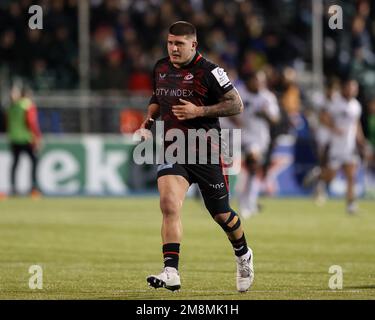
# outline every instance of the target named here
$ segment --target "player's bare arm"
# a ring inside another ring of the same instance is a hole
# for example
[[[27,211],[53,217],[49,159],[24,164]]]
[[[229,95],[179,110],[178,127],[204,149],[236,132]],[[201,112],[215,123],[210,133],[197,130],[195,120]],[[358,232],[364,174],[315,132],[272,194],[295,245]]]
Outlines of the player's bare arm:
[[[369,157],[368,151],[367,151],[366,147],[368,143],[364,134],[361,122],[362,121],[358,121],[357,127],[356,138],[357,145],[359,149],[359,151],[362,157]]]
[[[271,115],[271,114],[265,111],[259,111],[255,114],[259,117],[262,118],[266,121],[271,125],[276,125],[278,123],[279,119],[279,117]]]
[[[140,129],[150,129],[154,121],[159,117],[160,113],[160,108],[159,104],[157,104],[153,103],[149,105],[148,110],[145,121],[142,123]]]
[[[188,101],[181,99],[179,100],[184,104],[180,105],[176,105],[171,108],[175,116],[180,120],[186,120],[195,118],[200,117],[227,117],[232,116],[238,114],[242,112],[244,107],[243,106],[242,100],[239,95],[237,90],[234,88],[224,94],[219,103],[214,105],[208,106],[198,106]]]
[[[221,100],[218,104],[210,106],[206,106],[202,107],[200,116],[207,117],[226,117],[236,115],[242,113],[244,108],[242,100],[237,90],[234,88],[224,94]]]
[[[321,109],[323,110],[320,110],[318,114],[319,122],[326,127],[329,128],[329,125],[327,124],[330,120],[328,119],[329,115],[328,111],[325,109]]]
[[[361,121],[358,121],[357,128],[357,134],[356,138],[359,145],[364,146],[366,143],[366,138],[364,134],[362,126]]]
[[[343,133],[342,130],[341,130],[335,126],[334,122],[331,115],[330,115],[328,111],[324,110],[322,111],[321,112],[319,118],[322,124],[332,131],[333,133],[341,135]]]
[[[148,108],[148,112],[147,113],[146,118],[143,122],[140,127],[140,131],[139,132],[143,140],[144,140],[148,139],[152,137],[150,130],[156,119],[159,117],[160,113],[160,108],[159,104],[153,103],[151,103]]]
[[[239,114],[238,114],[236,115],[235,115],[227,117],[230,122],[233,123],[234,126],[238,128],[242,128],[244,125],[243,120]]]

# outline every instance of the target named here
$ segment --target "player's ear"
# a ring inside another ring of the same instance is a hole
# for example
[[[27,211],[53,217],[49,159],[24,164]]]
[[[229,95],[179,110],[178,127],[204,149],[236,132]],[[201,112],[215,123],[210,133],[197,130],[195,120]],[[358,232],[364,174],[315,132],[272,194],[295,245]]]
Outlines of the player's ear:
[[[195,39],[193,42],[192,40],[192,49],[197,49],[198,43]]]

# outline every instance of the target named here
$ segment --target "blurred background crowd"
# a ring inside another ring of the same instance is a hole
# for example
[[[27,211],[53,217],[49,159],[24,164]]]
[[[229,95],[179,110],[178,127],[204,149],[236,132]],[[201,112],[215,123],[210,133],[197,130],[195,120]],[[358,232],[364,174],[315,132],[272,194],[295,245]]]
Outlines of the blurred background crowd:
[[[285,113],[292,114],[303,112],[314,104],[304,93],[304,82],[301,75],[311,69],[312,57],[312,12],[310,0],[216,0],[90,0],[90,74],[89,85],[91,90],[118,90],[120,95],[149,95],[152,86],[151,71],[156,60],[166,55],[165,42],[168,25],[177,20],[187,20],[196,25],[198,32],[199,49],[205,56],[226,68],[233,81],[240,80],[255,71],[262,70],[266,72],[270,89],[275,92]],[[35,92],[42,90],[70,90],[79,88],[78,0],[1,0],[0,5],[0,69],[1,79],[18,78],[26,79]],[[367,135],[374,135],[368,116],[374,113],[375,61],[375,11],[370,0],[332,1],[324,1],[324,37],[323,60],[325,76],[338,78],[352,76],[358,80],[361,88],[359,98],[364,108],[363,113],[364,128]],[[343,30],[331,30],[328,25],[328,8],[332,3],[343,7]],[[43,7],[43,30],[30,30],[27,22],[30,17],[28,9],[33,3]]]
[[[42,133],[51,133],[54,137],[70,139],[68,134],[117,134],[134,132],[143,120],[152,89],[152,69],[157,60],[167,55],[166,42],[168,27],[177,20],[186,20],[197,26],[199,51],[206,57],[224,68],[235,85],[242,86],[249,75],[261,70],[266,76],[269,89],[275,94],[281,113],[281,121],[273,129],[272,136],[286,136],[294,142],[294,153],[295,171],[302,177],[314,161],[314,132],[319,123],[319,110],[324,100],[328,83],[338,83],[338,91],[342,79],[355,78],[359,84],[359,100],[362,107],[361,120],[365,135],[375,150],[375,2],[370,0],[321,0],[323,7],[317,19],[315,0],[68,0],[0,0],[0,133],[5,131],[5,113],[10,104],[9,93],[13,84],[21,82],[28,85],[33,91],[33,100],[38,108],[38,117]],[[28,9],[33,5],[39,5],[43,10],[43,29],[30,29],[28,21],[32,15]],[[342,7],[343,29],[330,29],[329,22],[332,18],[329,9],[332,4]],[[317,67],[317,61],[321,63],[322,78],[318,77]],[[317,60],[316,43],[323,56]],[[316,34],[322,34],[322,42],[317,41]],[[371,168],[375,168],[373,155]],[[322,29],[318,30],[320,20]],[[137,181],[141,175],[136,173]]]
[[[242,76],[262,68],[270,69],[271,85],[277,86],[278,75],[284,66],[303,68],[311,63],[311,35],[312,22],[311,1],[269,0],[235,1],[217,0],[92,0],[90,13],[91,59],[91,89],[115,89],[135,91],[150,90],[150,71],[155,61],[165,54],[165,39],[168,26],[176,20],[187,20],[197,25],[200,50],[206,55]],[[29,79],[35,89],[70,89],[78,87],[78,35],[77,0],[19,0],[2,0],[0,6],[0,67],[9,69],[13,75],[20,75]],[[374,42],[375,38],[374,11],[369,0],[334,1],[343,8],[344,20],[344,31],[332,30],[328,27],[328,8],[332,1],[325,1],[324,46],[324,63],[326,75],[339,75],[354,73],[365,82],[370,80],[360,72],[368,68],[375,68]],[[29,8],[34,3],[43,7],[44,21],[44,30],[32,30],[28,28]]]

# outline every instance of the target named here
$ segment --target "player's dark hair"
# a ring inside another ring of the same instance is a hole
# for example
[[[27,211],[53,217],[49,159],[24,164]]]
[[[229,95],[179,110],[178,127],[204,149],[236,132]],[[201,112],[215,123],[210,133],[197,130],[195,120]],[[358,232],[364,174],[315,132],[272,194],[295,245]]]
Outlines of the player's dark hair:
[[[180,36],[184,35],[189,36],[196,36],[196,30],[195,26],[188,22],[184,21],[178,21],[174,23],[169,27],[169,33],[176,36]]]
[[[342,85],[344,86],[348,84],[353,81],[358,82],[357,79],[351,76],[346,76],[348,77],[344,77],[342,80]]]
[[[244,80],[246,81],[249,81],[256,78],[258,73],[254,71],[249,71],[251,72],[247,72],[244,76]]]

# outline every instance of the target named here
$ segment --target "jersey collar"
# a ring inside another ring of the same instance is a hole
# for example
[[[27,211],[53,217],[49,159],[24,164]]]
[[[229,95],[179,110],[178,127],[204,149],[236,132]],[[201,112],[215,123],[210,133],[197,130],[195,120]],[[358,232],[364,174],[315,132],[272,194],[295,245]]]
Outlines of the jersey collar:
[[[197,64],[200,59],[201,61],[202,55],[197,51],[194,57],[189,64],[186,65],[181,67],[180,69],[188,69],[192,67],[196,64]],[[172,62],[171,64],[173,65]]]

